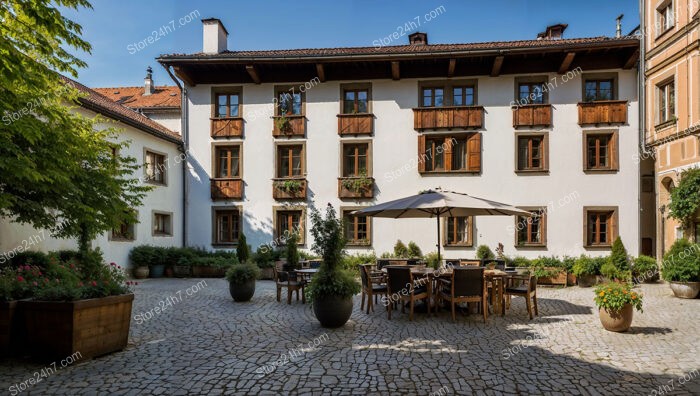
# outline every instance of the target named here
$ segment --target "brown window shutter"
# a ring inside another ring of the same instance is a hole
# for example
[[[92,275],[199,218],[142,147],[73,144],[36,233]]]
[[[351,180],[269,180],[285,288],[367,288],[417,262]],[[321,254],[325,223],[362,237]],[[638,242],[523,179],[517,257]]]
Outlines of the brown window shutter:
[[[619,166],[618,137],[618,133],[613,133],[610,138],[610,151],[611,159],[610,157],[611,165],[611,170],[619,170]]]
[[[469,137],[467,142],[468,160],[468,170],[470,171],[481,172],[481,133],[476,133]]]
[[[452,137],[445,137],[443,146],[444,150],[445,171],[451,171],[452,169]]]
[[[610,243],[612,246],[612,244],[619,235],[618,232],[618,213],[616,209],[615,211],[611,212],[610,216],[611,232]]]
[[[426,144],[426,139],[425,135],[419,135],[418,138],[418,170],[420,173],[425,172],[425,162],[427,159],[425,158]]]
[[[473,236],[474,232],[473,221],[473,216],[469,216],[467,222],[467,228],[468,232],[467,237],[467,245],[469,246],[473,246]]]

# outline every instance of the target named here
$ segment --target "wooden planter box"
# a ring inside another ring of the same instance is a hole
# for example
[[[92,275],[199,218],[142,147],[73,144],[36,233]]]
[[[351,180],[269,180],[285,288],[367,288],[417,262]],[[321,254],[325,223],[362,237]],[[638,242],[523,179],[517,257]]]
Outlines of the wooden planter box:
[[[261,279],[270,280],[272,280],[274,277],[274,273],[273,268],[262,268],[261,271]]]
[[[455,106],[451,107],[419,108],[413,108],[414,116],[414,129],[418,130],[433,129],[472,129],[481,128],[483,125],[484,107],[480,106]]]
[[[596,102],[584,102],[578,103],[579,125],[597,124],[627,124],[627,101],[598,101]]]
[[[278,119],[283,118],[280,116],[273,116],[273,129],[272,133],[274,137],[305,137],[305,129],[306,119],[304,115],[287,115],[288,123],[284,129],[280,129],[278,125]]]
[[[567,275],[566,271],[561,271],[558,275],[549,277],[539,277],[537,283],[544,285],[558,285],[567,286]],[[557,270],[557,268],[551,267],[545,267],[546,270],[551,271]]]
[[[211,137],[215,138],[224,137],[243,137],[243,129],[244,123],[242,117],[228,117],[226,118],[211,118]]]
[[[17,314],[16,316],[18,301],[10,301],[8,302],[0,302],[0,356],[9,356],[16,345],[16,338],[18,334],[17,330]]]
[[[567,286],[572,286],[577,285],[577,277],[572,273],[567,273]]]
[[[520,127],[549,126],[552,124],[552,106],[549,104],[532,104],[528,105],[518,106],[513,108],[513,125],[515,128]]]
[[[192,266],[192,273],[193,277],[198,278],[224,278],[227,268],[223,268],[204,266]]]
[[[306,179],[273,179],[273,199],[306,199],[307,182]],[[301,182],[301,186],[299,190],[291,193],[276,187],[277,182],[283,182],[286,180],[295,180]]]
[[[338,114],[338,134],[342,136],[345,135],[362,135],[360,134],[371,135],[373,132],[373,126],[374,114]]]
[[[374,183],[374,179],[372,177],[372,186],[371,186],[358,192],[347,188],[342,184],[346,180],[356,179],[358,178],[349,177],[345,178],[338,178],[338,192],[339,198],[373,198]]]
[[[212,200],[241,199],[243,196],[243,181],[240,179],[211,179],[211,196]]]
[[[24,313],[27,335],[32,356],[56,359],[63,359],[79,351],[81,359],[94,357],[121,350],[127,347],[134,294],[127,294],[118,296],[66,302],[19,301]]]

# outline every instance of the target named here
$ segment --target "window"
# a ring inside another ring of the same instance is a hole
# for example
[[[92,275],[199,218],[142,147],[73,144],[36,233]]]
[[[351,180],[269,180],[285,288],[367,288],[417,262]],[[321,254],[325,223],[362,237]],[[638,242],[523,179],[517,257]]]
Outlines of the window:
[[[284,90],[278,91],[277,97],[278,101],[277,111],[278,115],[303,115],[303,97],[302,93],[293,91],[295,89],[290,89],[288,90]]]
[[[475,103],[475,97],[474,92],[475,90],[473,86],[465,86],[461,87],[453,87],[453,106],[473,106]]]
[[[524,82],[518,84],[518,104],[545,104],[545,96],[544,83],[528,82]]]
[[[516,135],[517,143],[517,171],[546,171],[547,169],[546,157],[547,153],[547,135]]]
[[[584,169],[593,171],[598,170],[617,170],[617,132],[613,133],[584,133],[585,148],[584,157]]]
[[[236,178],[240,177],[240,151],[241,147],[239,144],[234,146],[216,146],[215,150],[216,160],[216,178]]]
[[[444,104],[444,88],[440,87],[432,87],[428,88],[423,88],[423,96],[422,105],[425,107],[442,107]]]
[[[304,149],[303,145],[279,145],[277,149],[277,178],[290,178],[303,176],[303,161]]]
[[[444,235],[445,235],[444,246],[472,246],[472,231],[473,217],[448,217],[445,221],[446,229]]]
[[[369,97],[369,93],[368,89],[345,89],[343,93],[343,114],[369,113],[368,105]]]
[[[172,216],[170,213],[154,212],[153,215],[153,236],[172,236]]]
[[[613,100],[615,96],[614,89],[614,79],[605,79],[595,80],[589,79],[585,81],[584,102],[602,101],[609,100]]]
[[[348,242],[348,245],[353,245],[370,246],[370,218],[367,216],[354,216],[350,214],[354,209],[349,209],[347,210],[343,210],[343,214],[345,225],[345,236]]]
[[[239,117],[239,105],[240,105],[238,93],[216,93],[215,96],[216,103],[215,112],[215,118],[235,117]]]
[[[616,237],[616,210],[610,209],[596,209],[584,208],[585,214],[586,246],[610,246]]]
[[[343,177],[356,177],[369,174],[368,162],[369,144],[367,143],[360,143],[356,144],[343,144],[343,166],[342,173]]]
[[[241,221],[239,209],[215,209],[214,216],[215,214],[215,237],[214,239],[216,244],[234,244],[238,242],[240,233]]]
[[[280,210],[276,211],[276,218],[275,237],[279,240],[286,240],[290,235],[294,234],[299,236],[298,244],[303,244],[304,229],[303,224],[303,210],[299,209],[297,210]]]
[[[149,151],[146,151],[145,158],[145,180],[150,183],[165,184],[165,175],[166,169],[165,160],[165,155]]]
[[[132,241],[135,240],[135,224],[127,222],[123,222],[117,227],[112,229],[111,235],[111,239],[114,240]]]
[[[481,163],[481,136],[478,132],[473,134],[461,135],[436,136],[424,135],[419,136],[419,148],[420,152],[419,161],[419,172],[469,172],[480,171]]]
[[[657,86],[657,110],[658,124],[662,124],[674,119],[675,113],[675,85],[673,81],[670,81]]]
[[[532,212],[536,216],[530,217],[520,216],[516,216],[516,246],[546,246],[546,208],[523,208]]]
[[[670,29],[674,26],[674,19],[675,21],[673,6],[673,0],[668,0],[670,1],[665,2],[657,9],[656,18],[656,36],[659,36],[664,33]]]

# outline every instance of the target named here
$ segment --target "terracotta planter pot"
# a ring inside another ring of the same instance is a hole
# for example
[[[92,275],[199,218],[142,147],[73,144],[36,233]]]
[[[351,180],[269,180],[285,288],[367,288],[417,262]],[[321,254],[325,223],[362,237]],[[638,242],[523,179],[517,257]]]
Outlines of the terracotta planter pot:
[[[149,267],[145,266],[139,266],[134,269],[133,273],[135,278],[138,279],[144,279],[149,277],[150,272]]]
[[[342,298],[335,296],[329,296],[323,299],[314,299],[313,306],[314,314],[319,321],[322,327],[331,328],[335,328],[343,326],[349,319],[352,313],[353,303],[352,297],[346,298]]]
[[[603,308],[599,308],[599,316],[601,323],[606,330],[614,332],[626,332],[631,326],[634,311],[632,304],[627,304],[620,310],[611,312]]]
[[[242,284],[237,284],[229,283],[229,288],[230,294],[235,302],[246,302],[251,300],[254,294],[256,285],[255,278],[249,281]]]
[[[17,322],[16,324],[17,301],[11,301],[7,302],[0,302],[0,356],[6,356],[10,355],[14,345],[15,345],[15,339],[17,335]]]
[[[700,292],[700,282],[670,282],[670,287],[676,297],[680,298],[689,299],[693,299],[697,297]]]
[[[585,288],[594,286],[597,282],[597,275],[583,274],[581,276],[577,277],[578,285]]]
[[[63,359],[79,351],[81,359],[98,356],[125,349],[127,345],[134,294],[128,294],[102,298],[65,302],[19,301],[20,306],[24,313],[27,335],[32,356],[53,359]]]

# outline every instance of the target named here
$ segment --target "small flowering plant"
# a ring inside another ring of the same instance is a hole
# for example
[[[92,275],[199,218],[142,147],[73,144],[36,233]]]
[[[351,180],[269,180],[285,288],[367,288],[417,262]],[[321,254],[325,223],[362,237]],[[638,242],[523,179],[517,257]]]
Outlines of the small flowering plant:
[[[630,304],[638,311],[643,312],[642,305],[642,295],[632,290],[632,286],[629,284],[624,284],[613,282],[598,285],[595,290],[595,302],[598,308],[603,308],[609,312],[613,312],[620,311],[625,305]]]

